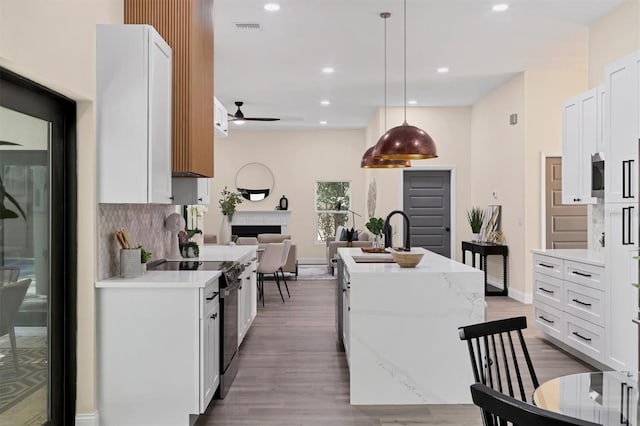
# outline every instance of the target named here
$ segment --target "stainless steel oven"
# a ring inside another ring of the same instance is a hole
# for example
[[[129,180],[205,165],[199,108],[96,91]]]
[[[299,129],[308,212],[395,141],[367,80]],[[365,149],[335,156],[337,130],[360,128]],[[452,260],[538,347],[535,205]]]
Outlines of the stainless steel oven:
[[[159,270],[201,270],[222,271],[219,281],[220,343],[220,382],[218,396],[221,400],[225,397],[237,373],[238,349],[238,290],[241,284],[240,277],[245,267],[240,263],[228,262],[200,261],[186,261],[159,261],[149,265],[148,269]]]

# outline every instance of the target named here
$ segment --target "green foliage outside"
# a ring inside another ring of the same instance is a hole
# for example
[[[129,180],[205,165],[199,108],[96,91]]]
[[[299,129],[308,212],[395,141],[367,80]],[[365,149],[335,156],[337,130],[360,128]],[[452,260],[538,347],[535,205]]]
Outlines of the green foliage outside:
[[[338,226],[346,226],[349,221],[349,213],[346,209],[351,209],[350,198],[350,182],[345,182],[336,181],[334,182],[316,182],[316,199],[317,241],[326,241],[327,237],[335,235]],[[342,207],[338,211],[338,205]]]

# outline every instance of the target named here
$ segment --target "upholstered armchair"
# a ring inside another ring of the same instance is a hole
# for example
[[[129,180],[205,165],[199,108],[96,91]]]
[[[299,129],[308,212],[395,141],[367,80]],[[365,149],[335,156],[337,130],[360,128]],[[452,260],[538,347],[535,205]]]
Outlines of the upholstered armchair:
[[[297,249],[295,243],[292,241],[287,259],[282,271],[294,274],[296,281],[298,276],[298,268]],[[257,237],[259,245],[263,245],[269,243],[278,243],[282,242],[287,239],[291,239],[291,236],[287,234],[271,234],[265,233],[263,234],[258,234]]]
[[[336,258],[337,248],[342,247],[347,247],[347,241],[335,241],[335,236],[327,237],[326,244],[326,252],[327,264],[331,267],[333,275],[334,269],[334,259]],[[352,247],[372,247],[373,243],[368,232],[362,229],[358,229],[358,240],[352,242]]]

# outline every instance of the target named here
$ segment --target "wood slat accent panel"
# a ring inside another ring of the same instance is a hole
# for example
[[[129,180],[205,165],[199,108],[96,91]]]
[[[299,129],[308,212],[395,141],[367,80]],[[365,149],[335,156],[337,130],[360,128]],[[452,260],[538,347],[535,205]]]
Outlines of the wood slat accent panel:
[[[154,26],[172,48],[173,54],[172,162],[173,175],[185,175],[210,177],[214,176],[213,115],[213,0],[125,0],[125,23],[134,24],[149,24]]]

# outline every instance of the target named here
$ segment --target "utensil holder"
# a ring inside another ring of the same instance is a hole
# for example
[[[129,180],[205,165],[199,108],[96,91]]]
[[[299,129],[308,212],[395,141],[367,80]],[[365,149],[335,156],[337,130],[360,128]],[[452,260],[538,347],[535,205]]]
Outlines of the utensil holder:
[[[134,278],[142,275],[141,262],[141,249],[137,248],[133,249],[120,249],[120,276],[123,278]]]

